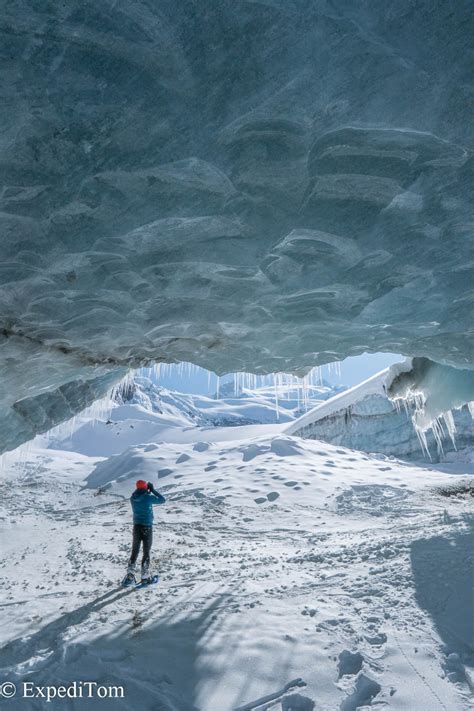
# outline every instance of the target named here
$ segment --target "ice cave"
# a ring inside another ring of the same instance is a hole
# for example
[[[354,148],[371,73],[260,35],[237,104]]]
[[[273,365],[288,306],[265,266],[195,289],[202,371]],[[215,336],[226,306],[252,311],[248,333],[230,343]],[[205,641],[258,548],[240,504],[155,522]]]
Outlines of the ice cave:
[[[0,697],[13,709],[101,709],[106,701],[115,709],[162,711],[356,711],[373,707],[409,711],[469,711],[474,697],[474,516],[472,510],[474,462],[474,62],[474,9],[470,0],[114,0],[5,0],[0,15],[0,178],[0,589]],[[383,365],[348,383],[349,363],[367,363]],[[136,508],[154,498],[155,522]],[[197,390],[164,380],[185,375]],[[141,582],[134,552],[135,542],[143,553]]]

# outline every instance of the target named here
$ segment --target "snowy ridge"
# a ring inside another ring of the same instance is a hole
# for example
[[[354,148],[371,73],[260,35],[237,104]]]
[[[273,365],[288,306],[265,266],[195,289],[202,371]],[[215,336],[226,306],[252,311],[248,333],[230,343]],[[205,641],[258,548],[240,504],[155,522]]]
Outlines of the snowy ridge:
[[[390,368],[386,368],[357,385],[327,400],[293,422],[284,430],[285,434],[292,435],[298,433],[301,429],[333,414],[343,410],[371,395],[385,395],[385,384]]]
[[[241,385],[236,377],[233,383],[227,383],[217,389],[215,397],[193,394],[187,394],[167,389],[151,379],[139,376],[133,377],[128,393],[118,401],[126,405],[138,405],[153,413],[168,414],[174,416],[184,416],[192,425],[217,427],[290,422],[315,405],[329,398],[345,387],[339,385],[331,386],[321,380],[319,384],[301,381],[291,376],[285,381],[282,374],[276,374],[275,384],[258,384],[257,376],[253,376],[253,387]]]

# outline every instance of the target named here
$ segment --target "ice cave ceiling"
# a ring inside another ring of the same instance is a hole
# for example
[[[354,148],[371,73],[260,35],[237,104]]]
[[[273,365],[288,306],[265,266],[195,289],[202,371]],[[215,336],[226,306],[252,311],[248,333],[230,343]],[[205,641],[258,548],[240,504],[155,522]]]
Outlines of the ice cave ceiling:
[[[177,0],[65,0],[6,0],[1,13],[0,294],[0,449],[9,448],[67,416],[123,374],[126,367],[154,360],[187,360],[217,371],[293,371],[367,351],[400,352],[467,369],[473,365],[474,265],[473,214],[473,21],[471,1],[380,0]]]

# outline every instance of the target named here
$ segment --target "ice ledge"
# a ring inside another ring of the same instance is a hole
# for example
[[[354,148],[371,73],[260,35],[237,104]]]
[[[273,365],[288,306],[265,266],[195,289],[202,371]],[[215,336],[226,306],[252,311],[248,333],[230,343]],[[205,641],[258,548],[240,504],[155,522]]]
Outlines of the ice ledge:
[[[298,432],[305,427],[343,410],[347,410],[351,406],[361,401],[370,395],[386,395],[385,383],[389,375],[390,368],[386,368],[357,385],[333,397],[314,408],[307,413],[290,424],[284,431],[285,434],[292,435]]]
[[[430,430],[437,446],[438,453],[443,453],[443,442],[448,436],[456,447],[456,425],[452,410],[460,410],[465,404],[474,417],[474,371],[454,368],[436,363],[424,358],[407,358],[406,360],[381,371],[365,381],[317,406],[285,428],[284,432],[289,435],[312,432],[317,434],[317,424],[328,418],[334,418],[342,412],[350,412],[353,407],[373,395],[378,395],[389,399],[398,409],[402,403],[418,437],[422,450],[431,458],[428,436]],[[373,441],[373,447],[377,450],[377,441]]]
[[[426,358],[412,358],[402,363],[391,366],[385,384],[389,398],[395,402],[400,401],[410,404],[414,407],[412,421],[424,450],[428,452],[426,433],[431,429],[438,444],[438,448],[442,450],[442,439],[449,435],[454,445],[456,429],[452,412],[467,405],[472,416],[474,416],[474,370],[460,369],[433,362]]]

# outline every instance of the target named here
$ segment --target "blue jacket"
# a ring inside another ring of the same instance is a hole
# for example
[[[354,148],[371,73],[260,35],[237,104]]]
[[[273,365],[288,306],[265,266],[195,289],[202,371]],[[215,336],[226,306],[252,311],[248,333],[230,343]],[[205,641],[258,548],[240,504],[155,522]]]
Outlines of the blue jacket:
[[[165,499],[162,495],[155,491],[151,492],[141,489],[136,489],[130,498],[133,514],[133,523],[151,526],[153,523],[153,505],[165,503]]]

